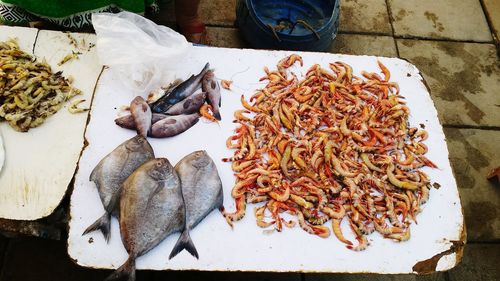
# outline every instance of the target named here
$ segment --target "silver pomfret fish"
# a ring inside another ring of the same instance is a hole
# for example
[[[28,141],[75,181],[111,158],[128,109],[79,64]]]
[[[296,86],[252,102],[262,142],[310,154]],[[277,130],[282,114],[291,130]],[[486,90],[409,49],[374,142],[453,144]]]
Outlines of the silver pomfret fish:
[[[118,202],[120,190],[124,181],[140,166],[145,162],[154,158],[154,153],[152,147],[143,136],[137,135],[121,144],[101,160],[93,170],[90,176],[89,180],[95,183],[99,193],[100,198],[105,210],[105,214],[85,230],[83,235],[98,229],[102,232],[107,242],[110,236],[110,222],[111,214],[115,213]]]
[[[110,276],[105,280],[114,280],[125,277],[130,281],[135,280],[135,262],[137,258],[145,254],[155,247],[171,234],[182,230],[185,220],[185,212],[180,183],[179,179],[173,167],[166,158],[157,158],[149,161],[140,166],[124,183],[120,198],[120,231],[123,244],[129,255],[127,261]]]
[[[186,211],[186,222],[182,233],[171,253],[169,258],[173,257],[185,248],[194,256],[198,258],[198,254],[189,235],[189,231],[195,227],[210,213],[215,209],[223,210],[223,192],[222,183],[215,164],[205,151],[196,151],[184,157],[176,164],[175,169],[180,178]]]

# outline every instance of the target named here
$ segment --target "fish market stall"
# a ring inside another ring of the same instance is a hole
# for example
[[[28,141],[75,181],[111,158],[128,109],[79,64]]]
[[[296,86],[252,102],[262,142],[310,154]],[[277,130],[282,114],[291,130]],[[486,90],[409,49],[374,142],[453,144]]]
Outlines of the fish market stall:
[[[426,273],[450,269],[460,261],[465,241],[465,232],[462,211],[457,186],[451,170],[444,134],[428,90],[419,71],[411,64],[401,59],[376,57],[297,52],[303,59],[304,67],[294,66],[290,68],[302,79],[307,75],[306,71],[316,63],[327,69],[330,63],[340,61],[352,66],[354,76],[362,77],[362,71],[381,73],[377,59],[390,71],[390,81],[396,82],[410,112],[408,121],[412,127],[424,128],[429,133],[425,143],[428,148],[426,155],[438,168],[422,167],[436,188],[431,188],[429,199],[416,217],[417,223],[411,224],[411,236],[405,238],[398,236],[403,242],[386,239],[376,231],[367,236],[369,246],[362,251],[354,251],[332,236],[325,238],[307,233],[298,226],[285,228],[280,232],[257,227],[254,208],[263,204],[247,204],[245,216],[230,227],[222,213],[215,210],[189,232],[200,259],[197,259],[184,250],[170,260],[169,256],[181,233],[171,234],[157,246],[136,260],[136,269],[171,270],[315,272]],[[235,177],[231,164],[221,159],[233,156],[234,150],[226,148],[226,140],[234,134],[237,124],[233,123],[233,115],[236,110],[243,109],[240,99],[242,94],[248,101],[256,90],[265,86],[267,82],[258,79],[265,75],[264,68],[272,66],[293,53],[280,51],[260,51],[254,50],[193,47],[176,70],[175,78],[186,79],[193,74],[197,74],[208,61],[218,80],[232,80],[231,86],[221,90],[222,100],[220,109],[221,121],[213,122],[203,119],[181,134],[168,138],[147,138],[156,157],[167,158],[173,166],[193,151],[205,150],[216,165],[223,186],[225,214],[230,213],[239,208],[232,196]],[[81,266],[99,268],[116,269],[126,262],[128,254],[122,242],[118,220],[112,216],[109,242],[99,231],[84,233],[86,229],[102,216],[105,211],[94,183],[90,181],[92,172],[101,160],[123,142],[134,137],[138,133],[117,126],[113,120],[124,115],[124,106],[128,106],[134,97],[108,70],[104,70],[98,83],[85,136],[88,144],[82,152],[71,198],[71,219],[69,225],[68,253]],[[341,224],[346,240],[356,241],[355,235],[349,231],[349,224],[345,219]],[[140,134],[147,135],[150,131],[137,129]],[[396,178],[391,181],[401,183]]]
[[[0,26],[0,41],[6,41],[11,38],[16,39],[20,49],[25,52],[38,58],[38,62],[46,61],[54,73],[61,71],[64,78],[72,77],[72,87],[82,92],[69,102],[65,102],[55,114],[47,118],[44,123],[26,132],[19,132],[9,125],[7,121],[0,122],[0,133],[3,137],[3,146],[5,150],[5,162],[0,174],[0,218],[15,220],[36,220],[50,215],[59,204],[66,193],[73,177],[84,143],[84,133],[88,116],[88,112],[73,114],[67,110],[74,100],[85,100],[78,108],[89,108],[93,95],[94,87],[102,67],[98,62],[93,47],[95,40],[95,35],[86,34],[66,33],[25,28]],[[64,58],[78,54],[75,59],[61,63]],[[26,91],[30,90],[29,85],[25,85]],[[23,100],[17,102],[23,104]]]
[[[8,83],[10,88],[3,100],[7,102],[0,114],[9,115],[0,125],[5,161],[0,174],[0,217],[12,220],[35,220],[51,214],[71,187],[68,253],[78,265],[95,268],[119,269],[116,274],[132,274],[134,269],[171,270],[380,273],[427,273],[451,269],[460,261],[465,241],[465,228],[458,190],[450,166],[445,137],[427,87],[418,69],[402,59],[317,53],[193,47],[175,67],[173,77],[165,78],[163,88],[136,95],[112,73],[113,68],[103,68],[98,62],[95,49],[96,36],[21,28],[0,27],[0,42],[16,36],[21,53],[12,41],[1,46],[4,52],[21,57],[22,64],[44,73],[32,80],[24,79],[32,73],[16,73]],[[32,119],[15,119],[17,110],[23,111],[44,97],[65,97],[53,115],[32,126]],[[347,118],[357,113],[367,122],[389,122],[391,128],[369,127],[361,137],[362,126]],[[284,98],[276,111],[266,117],[261,106],[279,96]],[[338,113],[326,110],[327,97],[333,99],[351,99],[357,105],[334,104]],[[382,130],[394,139],[403,139],[404,149],[393,145],[381,134]],[[146,245],[129,256],[134,239]],[[40,96],[28,81],[33,81],[50,95]],[[315,94],[319,89],[327,93],[323,101]],[[35,55],[41,62],[33,66],[29,55]],[[3,64],[6,74],[18,68]],[[357,156],[352,159],[341,158],[340,152]],[[304,111],[320,117],[303,122],[308,116]],[[304,183],[313,194],[296,188]],[[402,153],[394,156],[387,153],[396,149]],[[278,137],[268,141],[264,138],[273,134]],[[306,213],[314,207],[321,212]],[[49,76],[51,84],[41,84]],[[323,186],[326,191],[318,191],[316,186]]]

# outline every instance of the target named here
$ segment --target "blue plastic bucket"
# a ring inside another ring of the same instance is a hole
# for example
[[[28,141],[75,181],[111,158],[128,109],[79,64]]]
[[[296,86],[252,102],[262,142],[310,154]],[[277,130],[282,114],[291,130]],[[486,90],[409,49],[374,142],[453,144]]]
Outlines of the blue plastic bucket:
[[[314,51],[324,51],[329,48],[336,36],[339,24],[340,4],[340,0],[238,0],[236,9],[237,20],[237,24],[244,39],[250,43],[254,48],[295,50]]]

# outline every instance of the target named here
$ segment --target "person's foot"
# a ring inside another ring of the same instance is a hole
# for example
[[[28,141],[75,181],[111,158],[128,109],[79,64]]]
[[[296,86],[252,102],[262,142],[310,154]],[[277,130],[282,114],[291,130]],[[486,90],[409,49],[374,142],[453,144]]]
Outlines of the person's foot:
[[[206,27],[199,17],[187,18],[179,18],[178,16],[177,23],[181,33],[185,36],[188,41],[196,44],[200,44],[209,45],[210,41],[208,36]]]

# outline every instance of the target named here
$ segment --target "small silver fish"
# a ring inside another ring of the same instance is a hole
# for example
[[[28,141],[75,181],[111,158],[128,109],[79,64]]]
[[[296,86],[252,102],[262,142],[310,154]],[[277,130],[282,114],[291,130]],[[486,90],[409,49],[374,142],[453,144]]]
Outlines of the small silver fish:
[[[169,108],[165,113],[165,114],[172,115],[191,114],[199,111],[200,107],[204,104],[206,97],[206,93],[202,92],[200,92],[190,96]]]
[[[215,79],[213,70],[209,70],[204,76],[202,82],[202,90],[207,93],[207,98],[209,103],[212,107],[212,110],[215,118],[220,121],[221,119],[220,111],[219,107],[221,106],[221,92],[219,84]]]
[[[132,116],[134,120],[135,126],[138,134],[147,137],[149,131],[151,130],[152,114],[151,108],[149,106],[143,98],[137,95],[132,101],[130,105],[130,111]]]
[[[153,124],[151,132],[151,136],[155,138],[160,138],[171,137],[179,134],[185,131],[193,126],[197,123],[199,119],[199,114],[197,113],[187,115],[180,115],[168,117],[161,120]]]
[[[135,260],[155,247],[171,234],[181,230],[185,220],[185,212],[179,179],[174,169],[166,158],[157,158],[149,161],[140,166],[124,183],[120,197],[120,231],[123,244],[129,255],[127,261],[105,280],[114,280],[125,277],[130,281],[135,280]]]
[[[170,259],[186,248],[194,257],[198,258],[198,254],[193,244],[189,235],[189,231],[195,227],[210,213],[215,209],[223,210],[223,192],[222,183],[215,164],[206,151],[196,151],[184,157],[176,164],[175,169],[180,179],[181,183],[182,192],[185,204],[186,214],[186,222],[182,233],[172,251],[169,257]]]
[[[90,176],[89,180],[95,183],[99,193],[100,198],[106,213],[102,216],[84,231],[83,235],[98,229],[102,232],[106,240],[109,241],[110,233],[110,222],[111,214],[116,214],[120,192],[123,182],[140,166],[145,162],[154,158],[154,153],[152,147],[144,137],[140,135],[136,136],[122,143],[102,159],[93,170]]]

